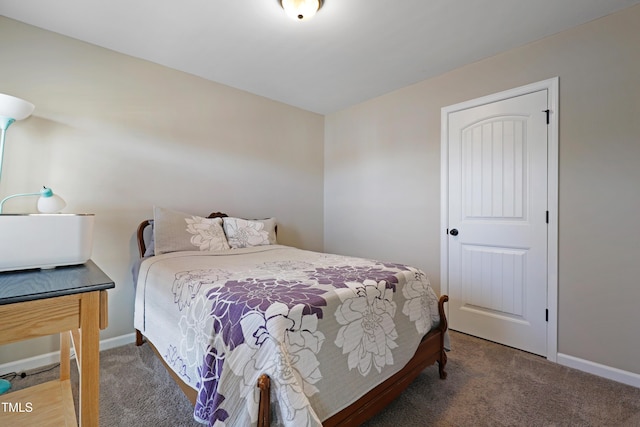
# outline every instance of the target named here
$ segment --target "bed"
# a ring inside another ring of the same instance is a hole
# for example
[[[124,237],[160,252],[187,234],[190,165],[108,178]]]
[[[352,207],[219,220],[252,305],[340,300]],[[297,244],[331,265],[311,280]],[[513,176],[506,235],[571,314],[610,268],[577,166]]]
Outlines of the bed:
[[[423,272],[410,266],[308,251],[277,244],[275,220],[242,220],[217,211],[206,218],[154,208],[154,220],[144,220],[136,231],[141,262],[135,272],[136,293],[134,321],[137,345],[148,342],[194,406],[194,419],[212,426],[356,426],[369,419],[401,393],[426,367],[438,363],[439,378],[446,379],[447,322],[443,308],[448,296],[437,298]]]

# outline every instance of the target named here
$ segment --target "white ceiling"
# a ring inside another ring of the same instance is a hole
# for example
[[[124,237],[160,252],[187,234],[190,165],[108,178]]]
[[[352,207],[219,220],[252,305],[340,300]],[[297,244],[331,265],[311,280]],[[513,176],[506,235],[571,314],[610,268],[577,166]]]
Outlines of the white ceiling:
[[[639,3],[640,0],[328,0],[312,20],[301,22],[288,19],[277,0],[17,0],[0,0],[0,13],[7,17],[126,54],[144,59],[307,110],[323,114],[330,113],[501,52],[539,39]]]

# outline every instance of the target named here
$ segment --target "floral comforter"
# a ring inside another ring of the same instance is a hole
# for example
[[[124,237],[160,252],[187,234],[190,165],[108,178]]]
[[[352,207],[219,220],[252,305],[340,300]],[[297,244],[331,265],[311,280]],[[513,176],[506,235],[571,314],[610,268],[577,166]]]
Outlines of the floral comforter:
[[[135,325],[156,347],[167,363],[185,382],[199,392],[193,415],[195,419],[211,426],[249,426],[257,423],[259,391],[256,385],[259,376],[265,372],[271,378],[273,425],[292,426],[315,426],[355,401],[369,390],[401,369],[414,354],[422,336],[439,323],[437,298],[423,272],[408,266],[306,251],[279,245],[272,245],[218,252],[176,252],[153,257],[142,262],[136,288]]]

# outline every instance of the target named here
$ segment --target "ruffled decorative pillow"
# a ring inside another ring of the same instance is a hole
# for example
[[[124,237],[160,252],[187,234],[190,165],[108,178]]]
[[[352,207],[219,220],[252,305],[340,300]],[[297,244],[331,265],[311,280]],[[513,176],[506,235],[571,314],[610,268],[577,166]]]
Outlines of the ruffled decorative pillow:
[[[263,220],[251,220],[229,217],[223,218],[223,225],[229,244],[232,248],[243,248],[256,246],[276,244],[276,231],[275,233],[276,222],[275,218],[271,218]]]

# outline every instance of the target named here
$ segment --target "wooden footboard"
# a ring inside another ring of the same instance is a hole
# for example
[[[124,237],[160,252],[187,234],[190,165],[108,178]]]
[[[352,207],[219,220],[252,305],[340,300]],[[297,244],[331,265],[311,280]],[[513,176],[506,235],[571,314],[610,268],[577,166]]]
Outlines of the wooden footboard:
[[[444,295],[440,299],[438,305],[441,322],[438,328],[428,333],[423,339],[414,356],[403,369],[379,385],[348,407],[323,422],[323,427],[344,426],[358,426],[379,412],[401,394],[416,377],[427,367],[437,362],[439,366],[439,375],[441,379],[446,379],[447,375],[445,369],[447,358],[444,346],[445,333],[448,327],[443,304],[448,301],[448,296]],[[270,427],[270,378],[265,374],[259,378],[257,386],[260,390],[260,397],[258,427]]]

